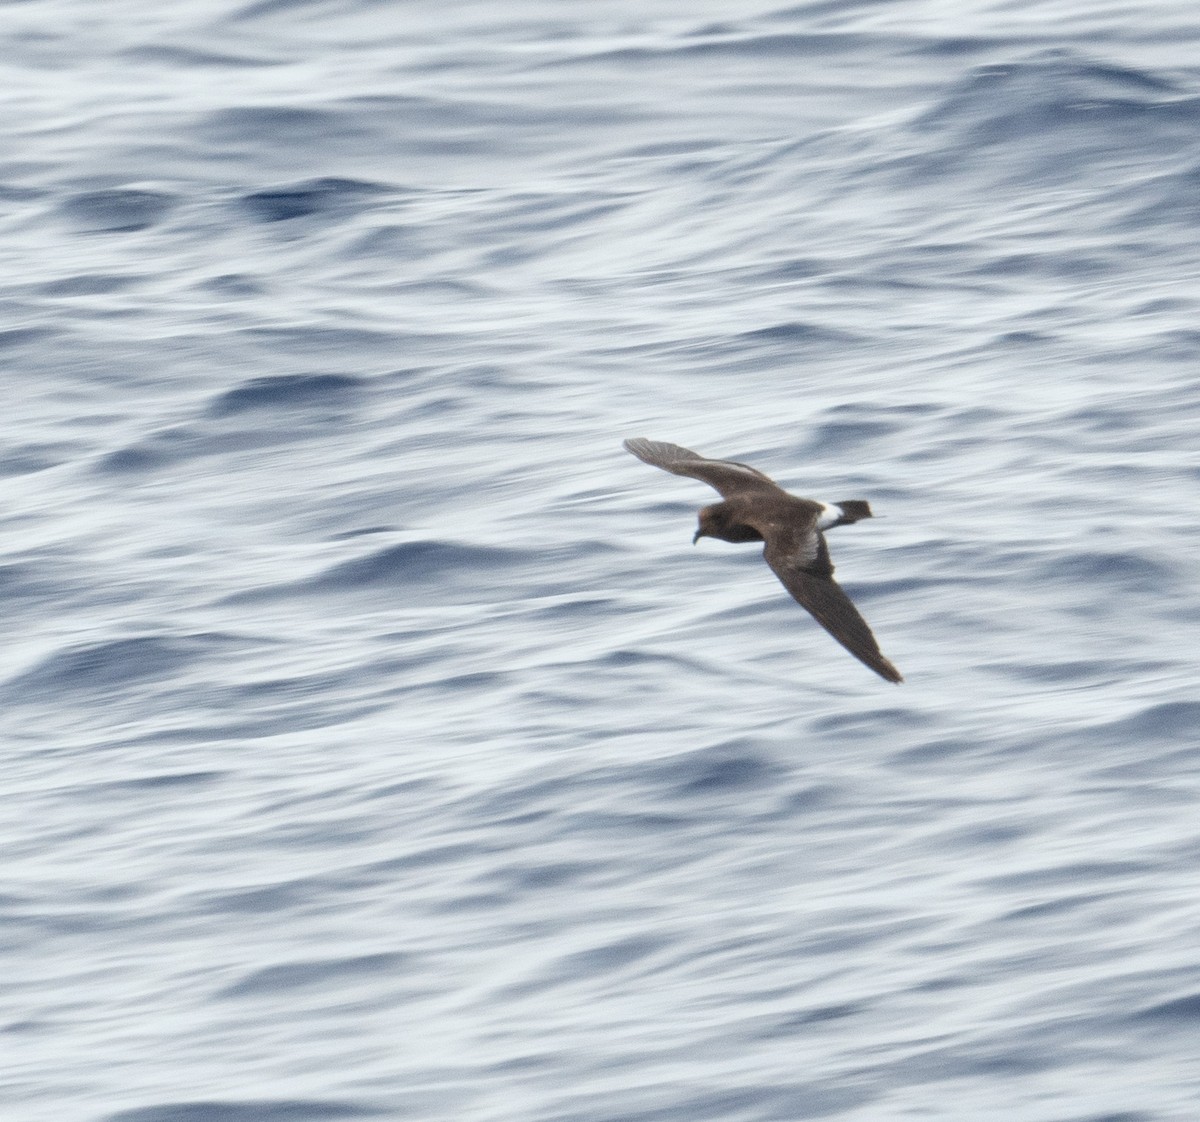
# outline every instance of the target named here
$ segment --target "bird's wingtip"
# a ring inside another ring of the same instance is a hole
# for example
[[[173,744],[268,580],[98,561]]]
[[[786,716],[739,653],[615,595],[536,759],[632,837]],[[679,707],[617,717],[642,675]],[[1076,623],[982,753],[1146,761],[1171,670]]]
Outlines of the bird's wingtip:
[[[884,665],[879,671],[884,678],[894,684],[902,684],[905,680],[901,673],[889,662],[885,661]]]

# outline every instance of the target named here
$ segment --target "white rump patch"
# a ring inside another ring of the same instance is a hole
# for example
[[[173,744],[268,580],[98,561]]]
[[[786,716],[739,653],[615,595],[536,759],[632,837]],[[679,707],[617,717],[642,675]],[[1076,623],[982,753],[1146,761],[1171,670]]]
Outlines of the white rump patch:
[[[830,504],[818,501],[822,508],[822,512],[818,517],[817,524],[817,528],[822,531],[826,530],[835,524],[840,518],[844,517],[844,512],[841,507],[835,504]]]

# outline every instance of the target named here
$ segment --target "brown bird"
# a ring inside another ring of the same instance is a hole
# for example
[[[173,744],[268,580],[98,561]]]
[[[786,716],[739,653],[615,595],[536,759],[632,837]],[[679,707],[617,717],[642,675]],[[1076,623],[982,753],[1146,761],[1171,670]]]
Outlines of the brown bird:
[[[882,677],[897,684],[903,680],[898,670],[884,657],[867,623],[835,580],[823,531],[873,516],[868,503],[860,499],[828,503],[792,496],[759,470],[738,462],[709,459],[675,444],[639,438],[624,440],[624,447],[642,461],[672,473],[702,480],[716,489],[725,501],[701,508],[694,543],[704,536],[736,543],[764,541],[764,559],[789,592],[843,647]]]

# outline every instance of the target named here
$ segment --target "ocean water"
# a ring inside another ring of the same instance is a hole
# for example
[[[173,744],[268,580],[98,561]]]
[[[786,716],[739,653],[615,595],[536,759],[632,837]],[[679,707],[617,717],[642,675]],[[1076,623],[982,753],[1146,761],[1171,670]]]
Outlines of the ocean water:
[[[17,1122],[516,1122],[1189,1122],[1200,1116],[1200,534],[1200,23],[1186,2],[823,0],[792,5],[627,0],[416,3],[30,0],[2,5],[0,357],[3,372],[0,702],[0,1118]],[[649,469],[620,448],[638,434],[753,463],[799,495],[868,499],[880,517],[830,534],[838,575],[907,681],[892,687],[844,653],[779,587],[754,547],[690,541],[706,486]]]

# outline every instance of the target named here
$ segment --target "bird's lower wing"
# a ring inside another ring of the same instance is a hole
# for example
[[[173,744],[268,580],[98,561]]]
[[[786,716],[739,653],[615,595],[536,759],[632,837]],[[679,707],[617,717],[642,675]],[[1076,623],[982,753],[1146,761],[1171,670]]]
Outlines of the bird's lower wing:
[[[853,603],[832,577],[807,572],[788,563],[788,559],[774,560],[768,555],[767,562],[796,601],[800,603],[833,638],[858,659],[888,681],[896,683],[903,681],[901,674],[883,655],[871,630]]]
[[[736,494],[757,490],[778,490],[777,486],[767,475],[747,465],[731,461],[708,459],[690,450],[671,443],[640,438],[624,440],[624,448],[644,462],[675,474],[695,478],[708,483],[726,498]]]

